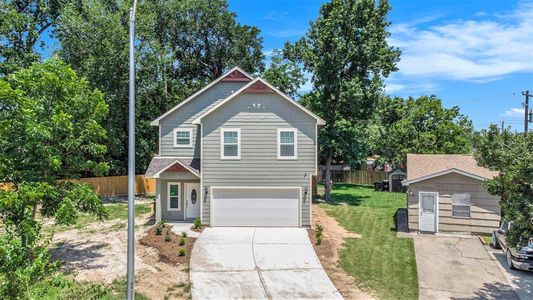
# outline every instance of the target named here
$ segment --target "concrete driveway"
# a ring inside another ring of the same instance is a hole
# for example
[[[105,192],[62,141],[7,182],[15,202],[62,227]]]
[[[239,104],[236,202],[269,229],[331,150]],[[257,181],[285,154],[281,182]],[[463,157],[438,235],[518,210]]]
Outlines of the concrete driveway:
[[[327,299],[342,299],[322,267],[309,240],[306,230],[301,228],[226,228],[207,228],[200,236],[194,246],[191,256],[191,275],[192,295],[193,299]]]
[[[415,235],[414,240],[419,283],[419,293],[420,299],[518,299],[516,294],[499,268],[487,252],[477,237],[466,237],[422,235]]]
[[[506,254],[499,249],[494,249],[488,246],[486,246],[487,251],[491,254],[507,279],[510,283],[521,300],[533,299],[533,272],[524,271],[520,270],[513,270],[509,269],[506,260]]]

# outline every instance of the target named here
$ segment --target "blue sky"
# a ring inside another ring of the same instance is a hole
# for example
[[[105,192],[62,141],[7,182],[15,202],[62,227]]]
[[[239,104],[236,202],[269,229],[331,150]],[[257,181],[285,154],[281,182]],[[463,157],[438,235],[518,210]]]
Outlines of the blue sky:
[[[399,65],[400,70],[387,79],[386,93],[402,97],[435,94],[442,99],[446,107],[459,106],[462,112],[472,119],[476,129],[486,128],[490,123],[500,124],[502,120],[518,131],[523,131],[523,97],[520,93],[528,89],[533,92],[533,1],[489,1],[473,0],[423,1],[391,0],[392,9],[388,18],[392,22],[390,43],[402,49],[402,59]],[[229,0],[230,9],[237,14],[239,22],[256,26],[261,29],[266,55],[273,49],[282,48],[286,41],[295,41],[307,32],[310,22],[316,18],[323,1],[305,0]],[[303,89],[309,89],[309,83]]]

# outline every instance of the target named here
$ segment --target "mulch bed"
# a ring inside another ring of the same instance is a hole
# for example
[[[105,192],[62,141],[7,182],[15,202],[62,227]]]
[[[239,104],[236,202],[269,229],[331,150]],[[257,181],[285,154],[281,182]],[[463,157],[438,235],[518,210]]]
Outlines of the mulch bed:
[[[170,230],[171,226],[166,225],[163,230],[161,235],[155,235],[155,225],[147,231],[146,235],[139,240],[140,244],[147,246],[152,247],[158,250],[159,255],[159,259],[164,262],[172,264],[180,264],[184,263],[189,264],[190,257],[193,246],[197,238],[187,237],[184,246],[179,246],[179,242],[182,237],[170,231],[171,238],[171,242],[166,242],[165,239],[166,231]],[[185,249],[185,256],[179,256],[179,251],[180,247]]]

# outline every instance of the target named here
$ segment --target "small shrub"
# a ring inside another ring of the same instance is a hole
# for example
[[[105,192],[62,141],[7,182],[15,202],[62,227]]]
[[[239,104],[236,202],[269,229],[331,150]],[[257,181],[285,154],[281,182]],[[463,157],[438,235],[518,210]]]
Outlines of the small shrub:
[[[181,236],[182,234],[182,237],[186,238],[187,236],[187,232],[183,231],[182,230]]]
[[[182,237],[179,242],[180,247],[181,246],[184,246],[186,241],[185,238]]]
[[[320,245],[322,241],[323,233],[323,226],[319,224],[317,224],[316,229],[316,236],[315,234],[316,240],[316,245]]]
[[[195,220],[194,218],[193,225],[195,229],[199,229],[203,226],[202,225],[200,218],[196,218]]]
[[[162,219],[161,221],[157,223],[155,230],[156,235],[161,235],[162,233],[162,231],[164,227],[164,222]]]
[[[166,231],[165,238],[165,242],[170,242],[171,240],[171,238],[170,229],[167,229]]]
[[[179,251],[179,256],[185,256],[186,254],[186,253],[184,248],[180,248]]]

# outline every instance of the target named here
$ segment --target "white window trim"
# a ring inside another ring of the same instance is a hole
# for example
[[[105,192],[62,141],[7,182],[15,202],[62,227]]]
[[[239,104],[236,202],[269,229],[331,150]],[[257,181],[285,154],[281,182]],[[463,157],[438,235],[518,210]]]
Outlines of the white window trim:
[[[170,211],[180,211],[181,209],[181,183],[179,182],[168,182],[167,185],[167,210]],[[178,187],[178,208],[171,208],[170,205],[170,186],[173,185],[177,185]]]
[[[175,128],[173,131],[173,144],[174,148],[192,148],[193,138],[192,129]],[[177,136],[177,132],[188,132],[189,134],[189,144],[177,144],[177,140],[176,142]]]
[[[277,131],[277,159],[280,160],[296,160],[298,156],[297,152],[298,136],[298,130],[295,128],[278,128]],[[294,156],[281,156],[281,132],[293,132],[294,134]]]
[[[469,193],[454,193],[450,195],[452,199],[452,207],[451,214],[452,218],[465,219],[471,219],[472,217],[472,212],[471,208],[472,208],[471,198],[471,194]],[[469,205],[459,205],[453,204],[453,194],[465,194],[469,195]],[[454,216],[454,206],[464,207],[468,207],[469,209],[469,215],[468,217],[462,216]]]
[[[239,128],[221,128],[220,131],[220,156],[221,160],[240,160],[241,158],[241,129]],[[225,156],[224,153],[224,133],[226,132],[237,132],[237,156]]]

